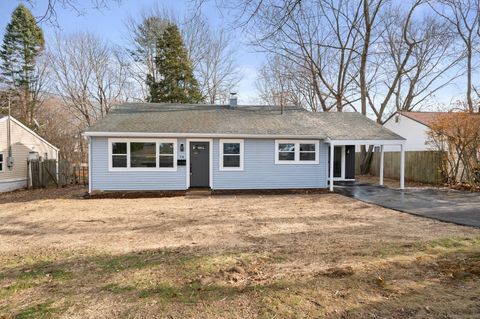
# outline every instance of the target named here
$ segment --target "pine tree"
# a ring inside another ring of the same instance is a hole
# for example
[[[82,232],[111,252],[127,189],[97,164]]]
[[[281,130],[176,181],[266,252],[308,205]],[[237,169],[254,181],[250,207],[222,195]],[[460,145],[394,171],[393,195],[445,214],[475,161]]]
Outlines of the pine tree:
[[[32,92],[37,80],[36,69],[36,63],[38,56],[40,56],[44,50],[45,43],[43,33],[32,14],[22,3],[13,11],[10,23],[7,25],[2,46],[0,50],[0,58],[1,62],[0,69],[2,82],[8,85],[9,89],[14,91],[21,101],[20,106],[22,110],[20,113],[24,122],[31,126],[33,123],[33,117],[36,105]]]
[[[161,36],[158,40],[157,47],[156,65],[160,76],[156,81],[152,76],[147,76],[147,83],[150,93],[149,102],[155,102],[186,103],[198,103],[203,99],[197,81],[194,76],[191,62],[188,57],[180,32],[177,26],[173,24],[169,24]]]

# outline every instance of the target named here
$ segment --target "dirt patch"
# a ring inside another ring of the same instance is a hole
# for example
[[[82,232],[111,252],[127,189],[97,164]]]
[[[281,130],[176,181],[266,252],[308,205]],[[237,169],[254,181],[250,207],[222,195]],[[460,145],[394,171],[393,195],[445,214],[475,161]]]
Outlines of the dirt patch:
[[[478,272],[480,251],[480,230],[443,223],[396,212],[334,194],[286,195],[259,195],[83,200],[81,188],[49,195],[43,192],[2,196],[0,207],[0,317],[121,318],[168,317],[223,318],[474,318],[480,310],[480,276]]]
[[[35,189],[31,190],[21,189],[9,192],[4,193],[0,193],[0,204],[10,203],[16,203],[28,201],[32,201],[46,199],[57,199],[61,198],[66,199],[78,199],[82,198],[86,194],[88,190],[86,187],[78,185],[69,186],[57,188],[47,188]]]

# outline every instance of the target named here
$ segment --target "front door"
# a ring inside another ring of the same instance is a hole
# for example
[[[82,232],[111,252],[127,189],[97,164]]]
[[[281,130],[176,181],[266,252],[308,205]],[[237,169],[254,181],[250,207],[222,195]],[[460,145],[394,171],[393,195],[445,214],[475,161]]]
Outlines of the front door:
[[[190,165],[190,187],[209,187],[209,178],[210,174],[209,167],[209,142],[190,142],[190,159],[189,157]]]

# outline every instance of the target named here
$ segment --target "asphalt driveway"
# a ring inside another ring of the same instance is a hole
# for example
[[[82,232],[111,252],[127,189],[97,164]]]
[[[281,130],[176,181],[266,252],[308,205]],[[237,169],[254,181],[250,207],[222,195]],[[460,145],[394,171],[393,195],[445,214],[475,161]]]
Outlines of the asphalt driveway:
[[[335,186],[336,192],[359,200],[392,209],[417,215],[436,219],[461,225],[480,227],[480,194],[470,192],[444,189],[426,188],[414,188],[403,190],[394,189],[367,184],[355,184],[349,185]]]

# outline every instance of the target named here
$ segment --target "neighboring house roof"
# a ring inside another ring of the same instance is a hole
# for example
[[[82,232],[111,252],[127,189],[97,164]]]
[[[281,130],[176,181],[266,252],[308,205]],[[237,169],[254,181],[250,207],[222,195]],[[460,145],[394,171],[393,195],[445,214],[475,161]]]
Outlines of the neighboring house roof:
[[[59,148],[56,147],[47,141],[32,130],[16,119],[12,116],[10,116],[11,121],[15,123],[28,132],[40,140],[44,143],[51,147],[57,151],[59,151]],[[6,117],[0,117],[0,122],[5,121],[7,120],[8,116],[4,116]]]
[[[115,108],[104,118],[100,120],[86,131],[85,136],[113,136],[117,133],[127,133],[131,135],[137,133],[151,133],[179,135],[246,136],[304,137],[337,140],[403,140],[403,138],[364,116],[358,113],[348,112],[341,113],[331,112],[314,113],[295,107],[285,107],[282,115],[279,106],[243,106],[231,107],[227,105],[172,104],[142,103],[127,103]]]
[[[393,114],[390,118],[388,118],[386,122],[396,115],[396,114],[400,114],[415,121],[428,127],[430,127],[434,122],[439,115],[443,115],[454,116],[458,114],[464,114],[460,112],[423,112],[401,111],[397,111],[397,112]],[[473,113],[472,116],[480,116],[476,113]]]
[[[397,113],[409,118],[422,124],[429,127],[435,121],[436,117],[440,114],[446,114],[449,112],[415,112],[399,111]]]

